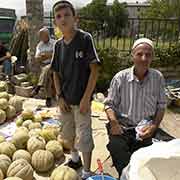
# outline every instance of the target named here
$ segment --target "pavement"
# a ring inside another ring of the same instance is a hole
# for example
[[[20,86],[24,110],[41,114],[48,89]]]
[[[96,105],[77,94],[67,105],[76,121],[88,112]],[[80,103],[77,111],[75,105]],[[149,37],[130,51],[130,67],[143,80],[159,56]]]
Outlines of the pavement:
[[[93,172],[97,172],[97,161],[98,157],[102,161],[105,175],[106,174],[108,174],[116,178],[118,177],[118,175],[115,169],[112,165],[112,161],[106,148],[106,144],[108,143],[108,138],[106,130],[105,125],[107,122],[106,116],[105,116],[104,112],[97,112],[93,111],[92,114],[92,124],[93,134],[95,146],[92,157],[92,163],[91,168]],[[176,111],[168,109],[165,114],[164,120],[161,124],[161,128],[166,132],[176,138],[180,138],[180,113]],[[56,107],[49,108],[45,108],[45,100],[34,99],[30,98],[24,98],[24,109],[32,109],[34,110],[39,107],[50,110],[53,113],[58,117],[58,112]],[[36,173],[34,174],[35,180],[49,180],[50,172],[46,174],[38,174]],[[60,164],[64,162],[70,157],[67,153],[66,156],[67,157],[58,163]]]

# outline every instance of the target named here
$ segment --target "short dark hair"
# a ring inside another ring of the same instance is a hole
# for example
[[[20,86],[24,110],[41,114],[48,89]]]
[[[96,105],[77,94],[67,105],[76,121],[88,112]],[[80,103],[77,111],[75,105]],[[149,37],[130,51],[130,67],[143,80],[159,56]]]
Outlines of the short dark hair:
[[[63,0],[56,2],[53,6],[53,14],[54,14],[58,11],[64,8],[70,8],[74,17],[76,14],[75,9],[72,4],[68,1],[64,0]]]

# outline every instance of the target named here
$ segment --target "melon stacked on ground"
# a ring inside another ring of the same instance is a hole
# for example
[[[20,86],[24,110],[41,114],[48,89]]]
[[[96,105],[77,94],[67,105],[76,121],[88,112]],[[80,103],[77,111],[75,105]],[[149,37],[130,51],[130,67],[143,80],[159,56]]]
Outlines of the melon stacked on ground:
[[[0,124],[2,124],[7,121],[13,119],[16,115],[18,113],[22,111],[22,101],[19,97],[15,96],[13,96],[7,93],[7,86],[6,82],[2,81],[0,81]]]
[[[42,126],[42,119],[39,115],[35,115],[32,111],[28,110],[24,110],[16,122],[18,126],[10,141],[6,141],[5,138],[0,136],[0,177],[7,178],[11,179],[16,177],[25,180],[33,180],[33,171],[44,173],[47,173],[53,170],[55,163],[59,161],[64,155],[64,144],[66,144],[68,148],[67,141],[63,140],[60,134],[60,130],[59,126],[55,125],[46,125]],[[56,180],[59,175],[62,177],[67,177],[64,179],[72,180],[76,180],[75,172],[71,172],[71,170],[68,170],[68,173],[64,173],[64,168],[57,175],[57,169],[53,174],[51,179]],[[61,166],[57,168],[60,170],[63,166]],[[73,178],[67,179],[72,176]]]

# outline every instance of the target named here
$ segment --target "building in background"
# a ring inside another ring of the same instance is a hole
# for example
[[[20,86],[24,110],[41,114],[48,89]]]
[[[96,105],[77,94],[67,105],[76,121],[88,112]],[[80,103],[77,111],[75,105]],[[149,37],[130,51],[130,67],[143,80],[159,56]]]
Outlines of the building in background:
[[[136,3],[127,3],[126,6],[128,11],[129,17],[130,18],[138,18],[141,11],[143,11],[150,7],[150,3],[145,2],[139,3],[138,4],[138,0]]]

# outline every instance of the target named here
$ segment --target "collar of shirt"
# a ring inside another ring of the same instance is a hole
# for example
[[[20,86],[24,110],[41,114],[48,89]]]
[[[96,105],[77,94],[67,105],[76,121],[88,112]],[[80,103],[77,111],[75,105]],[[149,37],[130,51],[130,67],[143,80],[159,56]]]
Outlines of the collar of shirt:
[[[128,82],[137,81],[135,82],[140,82],[137,77],[136,77],[134,73],[134,68],[136,67],[132,66],[130,69],[128,78]],[[146,82],[150,77],[151,75],[150,68],[147,73],[145,78],[144,79],[141,83]]]

